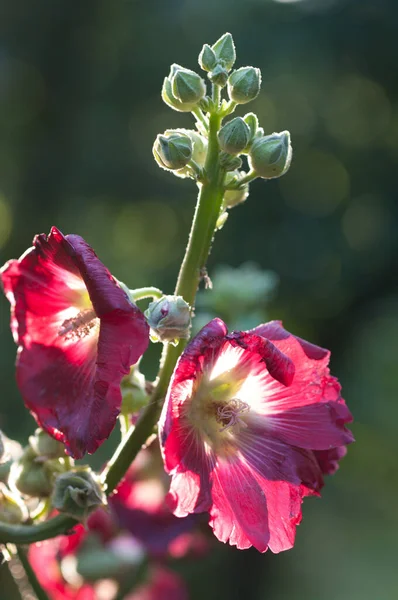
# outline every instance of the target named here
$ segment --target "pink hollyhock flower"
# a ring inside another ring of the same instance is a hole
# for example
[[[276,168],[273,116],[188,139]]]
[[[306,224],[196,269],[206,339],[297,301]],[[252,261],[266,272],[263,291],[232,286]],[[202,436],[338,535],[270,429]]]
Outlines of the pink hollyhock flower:
[[[145,351],[149,342],[149,328],[143,314],[130,300],[91,248],[79,235],[64,235],[54,226],[48,236],[42,234],[35,237],[32,248],[28,249],[19,260],[10,260],[0,271],[0,275],[5,293],[11,304],[11,326],[15,341],[19,346],[17,360],[17,382],[26,405],[33,414],[39,425],[51,435],[66,445],[68,452],[76,458],[81,458],[86,452],[93,453],[109,435],[115,424],[121,405],[120,382]]]
[[[179,360],[171,381],[159,425],[160,437],[166,470],[171,474],[170,500],[177,516],[206,511],[210,511],[210,523],[218,539],[242,549],[252,546],[263,552],[270,548],[274,553],[291,548],[294,543],[296,526],[301,522],[301,504],[304,496],[318,495],[323,483],[322,473],[330,473],[337,469],[337,461],[345,452],[344,446],[353,441],[353,436],[344,426],[353,419],[341,395],[339,382],[328,373],[329,352],[290,334],[276,321],[258,327],[250,331],[229,333],[221,319],[214,319],[192,340]]]

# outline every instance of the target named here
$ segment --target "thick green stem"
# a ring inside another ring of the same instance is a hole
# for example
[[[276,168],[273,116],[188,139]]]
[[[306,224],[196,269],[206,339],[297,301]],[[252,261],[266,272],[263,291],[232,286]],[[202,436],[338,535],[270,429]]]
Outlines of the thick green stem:
[[[140,288],[132,290],[129,290],[129,294],[134,301],[135,302],[146,298],[159,299],[164,295],[162,291],[155,287],[143,287],[145,288]]]
[[[204,276],[206,263],[210,250],[223,198],[225,173],[219,162],[219,150],[217,134],[220,128],[222,117],[217,114],[212,114],[209,121],[209,137],[208,150],[205,167],[206,178],[200,188],[197,205],[186,251],[177,282],[175,293],[182,296],[193,309],[200,279]],[[186,344],[186,340],[181,340],[177,346],[169,344],[165,346],[158,380],[150,401],[135,426],[131,427],[117,449],[103,474],[103,479],[107,495],[111,494],[123,477],[132,462],[153,431],[158,419],[171,376],[178,359]],[[0,542],[10,542],[20,544],[35,542],[54,537],[72,529],[76,521],[63,515],[59,515],[49,520],[33,526],[0,524]]]
[[[33,590],[38,600],[50,600],[48,595],[43,589],[40,584],[30,564],[24,549],[18,546],[17,551],[18,557],[25,571],[26,575]],[[43,567],[46,568],[46,566]]]

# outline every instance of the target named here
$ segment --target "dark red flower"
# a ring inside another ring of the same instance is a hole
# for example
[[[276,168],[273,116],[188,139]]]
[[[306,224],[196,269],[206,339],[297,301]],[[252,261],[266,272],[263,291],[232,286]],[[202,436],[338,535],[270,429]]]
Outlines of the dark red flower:
[[[30,409],[40,426],[57,439],[64,442],[71,455],[80,459],[86,452],[93,453],[112,431],[119,413],[121,402],[120,382],[145,351],[149,341],[149,328],[141,311],[134,305],[91,248],[79,235],[65,235],[53,227],[48,237],[42,234],[35,237],[32,248],[28,249],[19,260],[11,260],[1,269],[0,274],[5,293],[11,304],[11,326],[15,341],[19,346],[17,360],[17,382],[26,405]]]
[[[263,553],[269,547],[274,553],[293,547],[296,527],[301,519],[301,504],[304,496],[318,495],[323,483],[323,473],[333,472],[346,444],[353,441],[352,434],[344,426],[353,419],[341,395],[339,382],[328,373],[329,352],[290,334],[277,321],[262,325],[250,331],[229,333],[221,319],[214,319],[192,340],[179,360],[170,384],[159,426],[161,442],[166,470],[172,475],[170,494],[176,516],[205,511],[210,511],[210,523],[218,539],[241,548],[255,547]]]

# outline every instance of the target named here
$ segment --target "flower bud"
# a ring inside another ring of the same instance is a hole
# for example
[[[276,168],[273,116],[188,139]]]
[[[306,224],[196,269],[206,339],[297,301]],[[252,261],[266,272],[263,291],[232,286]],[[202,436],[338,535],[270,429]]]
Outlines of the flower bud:
[[[220,165],[227,171],[234,171],[241,168],[242,164],[242,160],[237,156],[231,156],[231,155],[221,151],[220,156]]]
[[[134,413],[140,410],[148,402],[148,395],[146,391],[146,383],[145,376],[140,371],[138,365],[132,365],[129,375],[123,378],[121,386],[122,396],[122,400],[121,413],[125,415]]]
[[[59,442],[50,436],[44,431],[39,428],[36,430],[34,435],[29,437],[29,443],[31,447],[37,456],[44,458],[60,458],[65,456],[65,450],[63,444]]]
[[[170,129],[165,131],[164,135],[168,137],[174,134],[181,134],[189,137],[192,143],[192,155],[191,160],[195,162],[199,167],[203,168],[205,164],[207,153],[207,139],[196,131],[182,128]],[[182,168],[183,169],[174,170],[174,174],[179,177],[184,178],[191,175],[191,171],[188,165]]]
[[[226,33],[211,47],[217,58],[228,71],[230,71],[234,64],[236,59],[235,47],[231,33]]]
[[[212,71],[216,67],[217,63],[217,58],[215,53],[212,48],[205,43],[199,55],[198,61],[201,68],[206,71]]]
[[[95,475],[87,468],[83,468],[70,471],[59,475],[55,481],[54,489],[52,497],[52,504],[55,509],[76,519],[84,522],[91,512],[101,506],[106,506],[106,499],[103,491]]]
[[[279,177],[286,173],[291,163],[292,153],[292,149],[290,141],[290,134],[287,130],[280,133],[276,133],[263,137],[258,138],[254,141],[249,154],[249,163],[252,169],[261,177],[267,179]]]
[[[28,512],[24,504],[15,496],[10,492],[4,484],[0,484],[0,522],[11,524],[19,524],[28,518]]]
[[[183,104],[192,104],[194,105],[204,97],[206,93],[206,86],[204,80],[195,72],[177,65],[174,65],[174,73],[171,79],[172,95]]]
[[[156,139],[153,146],[153,154],[158,165],[165,170],[177,170],[186,166],[192,157],[192,143],[190,137],[184,134],[178,133],[173,133],[167,136],[159,134]]]
[[[261,84],[261,73],[258,68],[250,67],[242,67],[231,74],[228,80],[228,92],[230,99],[238,104],[245,104],[256,98],[259,93]]]
[[[223,205],[224,208],[231,208],[245,201],[249,194],[249,184],[244,184],[243,186],[237,189],[231,190],[226,190],[224,194]],[[227,173],[225,180],[225,185],[227,185],[235,179],[239,181],[240,174],[239,171],[236,171]]]
[[[148,308],[145,312],[145,315],[151,328],[151,337],[152,341],[169,342],[175,344],[181,339],[188,339],[191,326],[191,314],[190,307],[181,296],[169,296],[164,296],[164,297],[149,304]]]
[[[56,460],[49,460],[43,463],[37,456],[33,449],[29,446],[25,449],[21,458],[11,466],[9,481],[10,487],[25,495],[37,497],[48,497],[51,493],[53,488],[54,474],[61,472],[64,467]]]
[[[224,125],[220,130],[218,134],[219,143],[222,150],[232,155],[237,155],[245,149],[250,140],[250,130],[248,126],[241,117],[236,117]]]
[[[228,78],[228,72],[222,65],[218,64],[209,74],[208,76],[212,83],[216,84],[220,87],[224,87],[226,85]]]
[[[247,113],[243,118],[244,122],[248,125],[250,132],[250,140],[252,141],[256,134],[259,128],[258,117],[253,113]]]

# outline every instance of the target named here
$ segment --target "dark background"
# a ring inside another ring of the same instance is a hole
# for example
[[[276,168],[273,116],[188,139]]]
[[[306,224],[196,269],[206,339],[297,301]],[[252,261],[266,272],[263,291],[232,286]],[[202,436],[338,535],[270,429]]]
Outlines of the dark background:
[[[357,440],[336,476],[329,480],[321,500],[306,500],[294,550],[278,555],[241,552],[219,544],[208,559],[183,566],[194,599],[394,600],[398,598],[397,549],[398,520],[397,497],[398,372],[397,215],[398,102],[397,61],[398,3],[393,0],[300,0],[293,2],[265,0],[82,0],[0,0],[0,262],[19,255],[30,245],[33,235],[56,225],[65,233],[75,232],[86,238],[113,273],[132,287],[155,285],[171,293],[182,256],[195,201],[195,185],[158,169],[152,158],[151,147],[156,134],[170,127],[190,127],[190,116],[171,111],[160,99],[161,84],[173,61],[195,70],[202,43],[213,43],[225,30],[233,33],[238,53],[237,66],[260,66],[263,76],[262,92],[256,101],[236,113],[256,111],[266,132],[291,130],[295,158],[289,173],[279,180],[253,182],[248,202],[232,211],[227,224],[217,237],[209,264],[210,273],[219,262],[236,267],[250,259],[280,275],[280,286],[268,312],[271,318],[282,318],[289,329],[333,351],[332,369],[344,385],[345,396],[355,418],[353,429]],[[0,297],[0,362],[1,386],[0,429],[23,442],[34,426],[20,399],[14,380],[15,349],[8,326],[9,305]],[[157,347],[146,360],[148,376],[155,376]]]

